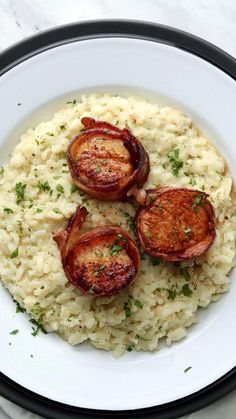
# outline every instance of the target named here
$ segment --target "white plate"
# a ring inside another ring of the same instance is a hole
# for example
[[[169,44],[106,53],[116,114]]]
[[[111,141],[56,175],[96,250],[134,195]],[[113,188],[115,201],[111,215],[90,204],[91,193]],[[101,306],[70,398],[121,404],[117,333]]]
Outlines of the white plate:
[[[0,79],[0,98],[1,120],[0,128],[1,158],[7,161],[7,156],[18,142],[20,133],[44,119],[50,119],[53,111],[67,101],[79,96],[82,92],[99,90],[125,94],[132,92],[181,108],[214,140],[214,144],[226,158],[234,177],[236,176],[235,127],[236,94],[235,81],[223,71],[197,56],[169,45],[151,41],[117,36],[112,38],[89,39],[61,45],[30,57],[5,73]],[[156,353],[128,353],[117,361],[108,353],[97,350],[86,344],[75,349],[53,334],[32,337],[30,324],[25,314],[15,314],[14,303],[6,290],[0,288],[0,315],[1,321],[0,336],[1,346],[0,369],[3,374],[27,389],[53,400],[73,406],[117,411],[155,406],[174,401],[199,391],[224,375],[236,366],[236,336],[234,332],[236,313],[236,271],[231,272],[232,287],[230,292],[201,312],[198,324],[190,328],[186,339]],[[8,335],[13,328],[21,331],[15,336]],[[189,366],[193,367],[187,373],[183,372]]]

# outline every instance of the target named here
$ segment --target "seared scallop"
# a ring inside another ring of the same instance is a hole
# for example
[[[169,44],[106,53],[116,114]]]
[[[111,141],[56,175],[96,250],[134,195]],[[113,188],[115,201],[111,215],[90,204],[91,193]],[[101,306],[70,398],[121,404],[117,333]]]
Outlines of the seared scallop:
[[[172,261],[179,261],[201,255],[211,247],[216,235],[214,210],[205,193],[195,190],[190,190],[186,188],[161,188],[146,191],[147,193],[144,206],[139,209],[136,217],[137,233],[141,244],[146,252],[161,259]]]
[[[55,233],[53,238],[57,243],[60,250],[63,267],[68,280],[84,294],[92,293],[95,296],[111,296],[116,294],[131,284],[134,280],[138,271],[140,263],[139,251],[135,243],[129,233],[118,227],[114,226],[109,226],[97,228],[82,234],[78,233],[87,214],[87,210],[83,207],[79,207],[76,212],[69,222],[66,230],[61,232]]]
[[[83,132],[75,137],[70,144],[67,151],[68,162],[72,178],[74,182],[79,188],[93,197],[103,200],[112,201],[126,198],[127,194],[131,187],[135,185],[141,187],[146,180],[149,173],[149,159],[147,153],[138,139],[133,136],[129,130],[125,129],[120,129],[106,122],[96,121],[92,118],[84,117],[81,121],[86,129]]]

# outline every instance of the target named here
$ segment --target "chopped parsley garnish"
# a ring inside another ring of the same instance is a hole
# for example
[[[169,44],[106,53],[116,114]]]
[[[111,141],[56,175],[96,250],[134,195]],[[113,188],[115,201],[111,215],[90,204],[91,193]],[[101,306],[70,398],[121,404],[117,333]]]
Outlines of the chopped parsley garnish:
[[[130,347],[127,347],[127,351],[129,352],[133,351],[133,347],[132,346],[128,346]]]
[[[27,310],[20,306],[20,305],[14,298],[13,300],[16,305],[16,313],[20,313],[21,312],[22,313],[27,312],[25,311]]]
[[[71,193],[71,194],[75,193],[78,189],[76,185],[74,184],[71,185],[71,191],[70,189]]]
[[[104,256],[103,252],[99,251],[95,251],[95,255],[99,257],[103,257]]]
[[[39,213],[43,212],[43,210],[39,208],[38,209],[37,207],[36,212]]]
[[[67,129],[65,128],[67,127],[63,124],[64,125],[60,125],[60,129],[63,130]]]
[[[157,198],[155,195],[149,195],[149,199],[154,202]]]
[[[190,234],[192,231],[191,227],[189,227],[185,229],[184,232],[186,235]]]
[[[27,186],[26,184],[22,184],[22,182],[17,182],[19,183],[16,183],[15,187],[15,191],[17,199],[17,204],[20,204],[23,200],[24,202],[25,194],[26,186]]]
[[[68,104],[72,104],[74,105],[78,102],[76,101],[78,100],[74,99],[71,101],[65,102]]]
[[[59,195],[63,193],[64,193],[64,187],[63,186],[59,184],[59,185],[56,186],[56,189],[59,194]]]
[[[18,256],[19,252],[18,247],[11,253],[11,258],[16,258]]]
[[[34,308],[30,312],[36,316],[37,316],[37,320],[33,318],[29,320],[35,327],[32,327],[32,331],[31,334],[32,336],[36,336],[40,330],[45,334],[47,333],[43,326],[44,316],[42,308],[37,304],[36,304]]]
[[[106,266],[107,265],[100,265],[100,266],[93,274],[95,277],[100,276],[101,273],[105,270]]]
[[[13,213],[13,210],[9,208],[6,208],[5,206],[4,211],[4,212],[8,214]]]
[[[0,175],[1,177],[4,173],[4,167],[2,166],[0,166]]]
[[[82,128],[81,127],[80,132],[82,132],[86,129]]]
[[[135,300],[134,303],[135,306],[142,309],[143,307],[143,303],[139,300]]]
[[[204,195],[202,194],[200,194],[195,197],[195,201],[192,206],[192,208],[196,211],[198,211],[198,205],[203,207],[204,209],[206,206],[206,202],[202,199],[204,199]]]
[[[120,252],[124,249],[123,246],[118,245],[114,244],[115,245],[111,245],[110,248],[110,252],[109,252],[111,256],[113,256]]]
[[[190,366],[188,367],[184,370],[184,373],[186,373],[191,369],[193,368]]]
[[[163,207],[161,203],[159,203],[158,206],[159,211],[162,215],[163,213]]]
[[[39,140],[35,139],[35,141],[39,147],[40,142],[39,144]]]
[[[182,288],[182,292],[184,296],[191,297],[191,296],[193,293],[193,292],[190,288],[188,283],[187,283],[183,285]]]
[[[129,229],[134,235],[136,232],[136,228],[135,221],[134,217],[132,217],[131,216],[129,225]]]
[[[50,132],[48,132],[47,135],[50,136],[54,136],[54,133]]]
[[[126,316],[126,318],[131,317],[132,313],[131,306],[130,308],[130,304],[129,302],[125,302],[124,304],[124,308]]]
[[[152,256],[150,258],[152,265],[156,266],[160,264],[161,262],[159,258]]]
[[[174,176],[178,176],[180,168],[184,167],[183,166],[183,162],[179,159],[179,149],[177,148],[169,152],[168,157],[171,164],[172,172],[172,173]]]
[[[20,331],[17,329],[14,330],[10,332],[11,335],[15,335]]]
[[[168,299],[173,301],[176,297],[177,295],[177,293],[175,289],[166,289],[166,290],[168,293],[168,297],[167,297]]]
[[[125,218],[129,219],[129,229],[134,235],[136,232],[135,218],[127,212],[123,212]]]
[[[61,214],[61,212],[58,208],[54,208],[53,211],[54,212],[57,214]]]
[[[188,268],[186,267],[182,267],[184,268],[180,268],[180,272],[183,276],[186,281],[190,281],[190,276],[188,270]]]
[[[40,330],[45,334],[47,334],[47,333],[43,326],[41,325],[43,324],[39,324],[35,319],[32,319],[29,321],[37,327],[32,327],[32,330],[31,335],[35,337],[36,336],[37,336]]]
[[[117,120],[115,124],[117,126],[119,124],[119,120]]]
[[[37,185],[37,187],[38,187],[40,191],[50,191],[51,189],[49,185],[48,181],[42,182],[39,181]]]
[[[191,177],[190,181],[189,182],[191,186],[195,186],[196,185],[196,181],[195,181],[194,177]]]
[[[96,173],[99,173],[101,171],[101,167],[102,166],[98,165],[96,167]]]
[[[146,252],[142,252],[144,253],[141,253],[141,260],[146,260],[148,255]]]

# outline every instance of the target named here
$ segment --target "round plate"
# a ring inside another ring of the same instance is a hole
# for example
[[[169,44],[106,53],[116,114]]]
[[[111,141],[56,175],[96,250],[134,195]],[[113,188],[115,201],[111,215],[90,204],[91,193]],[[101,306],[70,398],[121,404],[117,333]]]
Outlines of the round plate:
[[[108,91],[118,94],[135,93],[182,109],[213,139],[216,146],[226,158],[232,173],[236,177],[236,156],[234,144],[236,96],[235,91],[236,64],[233,58],[202,40],[177,30],[157,25],[130,21],[95,21],[55,28],[28,39],[1,54],[0,102],[1,118],[0,135],[3,160],[7,156],[18,141],[20,133],[44,119],[50,119],[53,111],[83,92]],[[215,400],[236,386],[236,338],[232,332],[234,328],[236,288],[235,271],[232,271],[232,290],[215,304],[200,312],[198,325],[191,327],[186,339],[156,353],[129,353],[118,360],[113,359],[111,354],[97,350],[87,344],[74,348],[52,334],[32,337],[26,315],[21,314],[15,315],[12,301],[6,290],[0,289],[0,314],[4,321],[0,329],[1,349],[0,368],[1,372],[0,391],[2,395],[28,409],[47,417],[65,418],[88,414],[115,415],[129,415],[145,412],[145,416],[154,411],[162,418],[170,418],[185,414]],[[14,337],[8,334],[12,329],[20,329],[20,333]],[[193,367],[185,372],[189,366]]]

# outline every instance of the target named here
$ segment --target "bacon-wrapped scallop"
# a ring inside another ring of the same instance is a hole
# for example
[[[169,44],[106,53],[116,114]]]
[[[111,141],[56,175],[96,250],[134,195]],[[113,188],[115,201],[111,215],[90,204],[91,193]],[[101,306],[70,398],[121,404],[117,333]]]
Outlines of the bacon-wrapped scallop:
[[[131,284],[134,280],[138,271],[140,263],[140,257],[138,248],[129,233],[118,227],[114,226],[108,226],[97,228],[85,233],[80,234],[80,229],[88,213],[85,207],[78,207],[75,213],[69,220],[66,230],[54,234],[53,238],[57,242],[61,255],[62,264],[67,278],[71,282],[84,294],[92,293],[95,296],[111,296],[116,294]]]
[[[185,188],[172,188],[165,187],[157,189],[151,189],[146,191],[146,198],[143,206],[138,211],[136,217],[137,234],[140,242],[147,253],[158,258],[170,261],[179,261],[192,258],[200,255],[209,249],[213,242],[216,235],[214,210],[205,193],[196,190],[192,190]]]
[[[149,172],[149,158],[147,153],[138,139],[134,137],[128,129],[121,129],[106,122],[96,121],[92,118],[88,117],[84,117],[81,121],[85,128],[83,132],[74,138],[69,145],[67,151],[67,156],[70,172],[74,183],[82,190],[91,196],[106,201],[112,201],[125,199],[130,188],[135,185],[141,187],[147,179]]]

